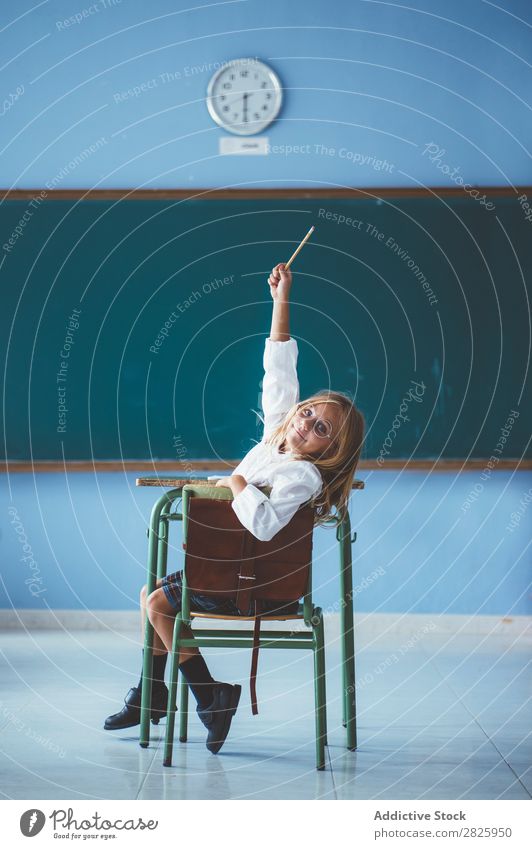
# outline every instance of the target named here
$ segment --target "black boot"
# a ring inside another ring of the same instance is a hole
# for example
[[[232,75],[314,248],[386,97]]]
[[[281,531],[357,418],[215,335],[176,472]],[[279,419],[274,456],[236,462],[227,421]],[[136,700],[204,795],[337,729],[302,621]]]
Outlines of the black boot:
[[[228,734],[232,720],[238,705],[241,693],[241,686],[216,682],[213,686],[213,700],[210,706],[206,708],[197,707],[197,714],[208,730],[206,746],[211,753],[217,754],[223,745]]]
[[[183,662],[180,667],[181,672],[197,701],[197,714],[209,732],[206,741],[207,749],[214,754],[220,750],[228,734],[232,719],[236,711],[241,693],[241,686],[218,682],[213,679],[201,654],[197,653]]]
[[[141,704],[141,687],[134,687],[129,690],[124,700],[126,706],[118,712],[110,716],[105,720],[104,727],[105,730],[117,730],[135,726],[140,724]],[[154,681],[152,689],[151,712],[151,720],[154,725],[158,724],[161,718],[165,717],[167,712],[168,690],[165,684],[158,681]]]

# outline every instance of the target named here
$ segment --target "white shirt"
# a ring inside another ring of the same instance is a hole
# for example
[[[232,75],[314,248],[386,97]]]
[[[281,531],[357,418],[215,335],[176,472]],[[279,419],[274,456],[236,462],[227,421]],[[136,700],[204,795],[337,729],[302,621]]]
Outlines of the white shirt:
[[[284,419],[288,411],[299,399],[299,385],[297,375],[298,346],[295,338],[283,342],[266,339],[263,361],[265,373],[263,383],[262,403],[264,415],[264,432],[262,440],[249,451],[232,473],[242,475],[248,484],[232,501],[233,508],[242,525],[260,540],[269,540],[288,523],[301,505],[320,492],[323,484],[320,472],[312,462],[295,458],[292,451],[281,452],[274,446],[264,441]],[[265,485],[273,487],[269,497],[256,487]]]

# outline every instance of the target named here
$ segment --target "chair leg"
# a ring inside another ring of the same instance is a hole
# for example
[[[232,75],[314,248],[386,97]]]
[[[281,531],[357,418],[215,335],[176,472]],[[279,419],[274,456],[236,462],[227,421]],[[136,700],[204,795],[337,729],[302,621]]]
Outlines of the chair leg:
[[[151,686],[143,686],[141,696],[141,716],[139,739],[139,745],[143,748],[147,748],[149,744],[150,729],[149,725],[151,712]],[[146,616],[146,626],[144,644],[142,676],[143,682],[151,681],[153,666],[153,647],[154,629]]]
[[[188,685],[183,676],[182,675],[180,686],[180,700],[179,709],[180,713],[179,722],[179,742],[187,742],[188,724],[188,706],[189,690]]]
[[[346,693],[347,687],[346,682],[345,651],[345,642],[342,635],[340,640],[341,644],[341,661],[342,683],[342,688],[341,692],[342,696],[342,726],[347,729],[347,706]]]
[[[161,577],[166,574],[168,534],[168,527],[167,516],[170,510],[172,502],[168,500],[166,494],[157,501],[152,510],[150,521],[148,555],[147,589],[149,594],[155,589],[157,577]],[[150,733],[151,699],[151,687],[146,685],[142,688],[141,705],[141,717],[139,739],[139,745],[144,748],[148,748]],[[144,641],[143,681],[151,681],[153,664],[153,648],[154,630],[147,616]]]
[[[354,640],[353,615],[351,610],[344,623],[344,632],[342,636],[344,645],[343,678],[343,686],[344,684],[343,696],[345,716],[345,725],[347,732],[347,749],[354,751],[357,747],[356,708],[355,677]]]
[[[356,711],[355,680],[354,629],[352,574],[351,529],[349,515],[347,514],[341,527],[341,532],[339,536],[340,549],[341,598],[344,602],[340,611],[341,625],[342,671],[342,692],[343,724],[347,732],[347,748],[354,751],[357,746]]]
[[[318,624],[314,626],[314,668],[315,702],[316,746],[316,767],[319,771],[325,769],[325,760],[326,720],[324,699],[325,695],[325,671],[323,621],[321,609],[317,608],[314,615],[319,618]]]
[[[344,699],[346,707],[346,720],[345,725],[347,732],[347,748],[352,751],[356,750],[357,746],[356,709],[355,685],[354,664],[352,658],[346,662],[347,670],[344,694]]]
[[[181,634],[182,624],[181,614],[177,614],[174,626],[172,651],[170,661],[170,669],[169,692],[168,696],[166,728],[164,748],[163,766],[171,766],[172,762],[174,731],[175,723],[175,712],[174,707],[176,703],[178,675],[179,667],[179,646]]]
[[[325,652],[324,623],[322,616],[320,625],[318,626],[321,632],[320,637],[320,642],[318,650],[318,661],[320,670],[319,675],[319,680],[321,688],[321,700],[323,723],[323,741],[325,746],[328,745],[327,736],[327,711],[326,688],[326,675]]]

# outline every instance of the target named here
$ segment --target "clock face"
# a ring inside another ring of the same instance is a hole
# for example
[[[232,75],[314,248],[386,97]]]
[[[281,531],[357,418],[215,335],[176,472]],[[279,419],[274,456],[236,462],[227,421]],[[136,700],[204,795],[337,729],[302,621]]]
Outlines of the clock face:
[[[210,81],[207,94],[207,104],[210,115],[219,125],[229,132],[240,135],[251,135],[260,132],[273,121],[279,112],[282,100],[282,91],[280,82],[276,74],[264,63],[254,59],[238,59],[226,64],[217,71]]]

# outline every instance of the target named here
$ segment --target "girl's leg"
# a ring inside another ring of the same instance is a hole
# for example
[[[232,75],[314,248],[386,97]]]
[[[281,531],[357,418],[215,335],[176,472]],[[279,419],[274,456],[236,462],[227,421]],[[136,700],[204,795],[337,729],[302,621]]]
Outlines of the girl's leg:
[[[180,670],[196,700],[198,715],[208,730],[206,745],[209,751],[216,753],[220,750],[226,738],[240,698],[241,686],[218,682],[213,679],[203,657],[197,647],[180,649],[179,662]],[[174,623],[176,612],[169,602],[162,587],[157,589],[147,598],[146,607],[148,618],[169,652],[172,648]],[[191,629],[187,627],[183,631],[187,638],[193,636]]]
[[[168,692],[164,681],[165,669],[168,653],[168,647],[171,648],[176,611],[168,602],[161,586],[162,581],[158,580],[156,589],[148,598],[146,585],[142,588],[140,596],[142,638],[143,642],[147,614],[154,627],[153,660],[151,684],[152,688],[152,717],[159,718],[166,714]],[[140,721],[140,705],[143,682],[142,673],[137,687],[131,688],[125,699],[125,706],[117,713],[107,717],[104,727],[108,730],[115,730],[138,725]],[[213,681],[196,647],[188,649],[182,649],[179,663],[192,662],[193,680],[206,684]],[[201,690],[209,704],[212,700],[212,691],[210,687],[201,686]],[[191,630],[186,628],[185,636],[193,638]]]
[[[209,708],[213,701],[213,686],[215,682],[198,648],[194,646],[181,648],[179,656],[179,667],[197,702],[200,710]],[[174,625],[176,613],[166,596],[163,588],[155,590],[147,599],[146,608],[149,619],[168,651],[172,649]],[[193,639],[193,631],[187,626],[183,626],[182,632],[184,637]]]
[[[240,697],[241,687],[214,681],[198,648],[194,646],[181,649],[179,657],[180,669],[198,704],[198,715],[209,731],[206,746],[214,754],[219,751],[226,737]],[[172,648],[176,609],[171,605],[159,579],[156,589],[148,597],[146,587],[141,590],[141,621],[143,638],[147,614],[154,629],[153,662],[152,715],[166,714],[166,698],[167,690],[164,684],[164,669],[168,653]],[[125,707],[118,713],[107,718],[104,727],[109,730],[115,730],[140,724],[140,700],[142,677],[139,686],[130,690],[125,700]],[[187,625],[182,631],[186,638],[193,639],[192,631]]]
[[[146,612],[157,636],[157,643],[158,651],[153,653],[161,654],[172,650],[174,625],[177,612],[170,604],[160,584],[153,593],[144,600],[144,607]],[[194,656],[199,655],[198,647],[188,647],[180,649],[179,661],[180,665]],[[193,632],[188,626],[184,626],[182,631],[184,638],[193,639]]]
[[[153,643],[153,659],[151,680],[152,704],[152,720],[157,721],[166,714],[168,692],[164,679],[167,656],[167,650],[159,635],[155,631]],[[125,706],[118,712],[108,717],[105,721],[104,728],[108,730],[116,730],[134,726],[140,724],[140,710],[143,681],[142,670],[138,685],[129,690],[124,700]],[[143,644],[145,631],[147,598],[147,589],[145,585],[140,592],[141,626],[141,639]],[[162,582],[158,580],[157,585],[159,588]]]
[[[145,584],[141,589],[140,596],[141,630],[141,643],[144,644],[146,617],[147,587]],[[167,651],[165,646],[157,632],[155,630],[153,642],[153,655],[158,655],[165,654]],[[162,580],[158,578],[156,585],[157,588],[161,588]]]

